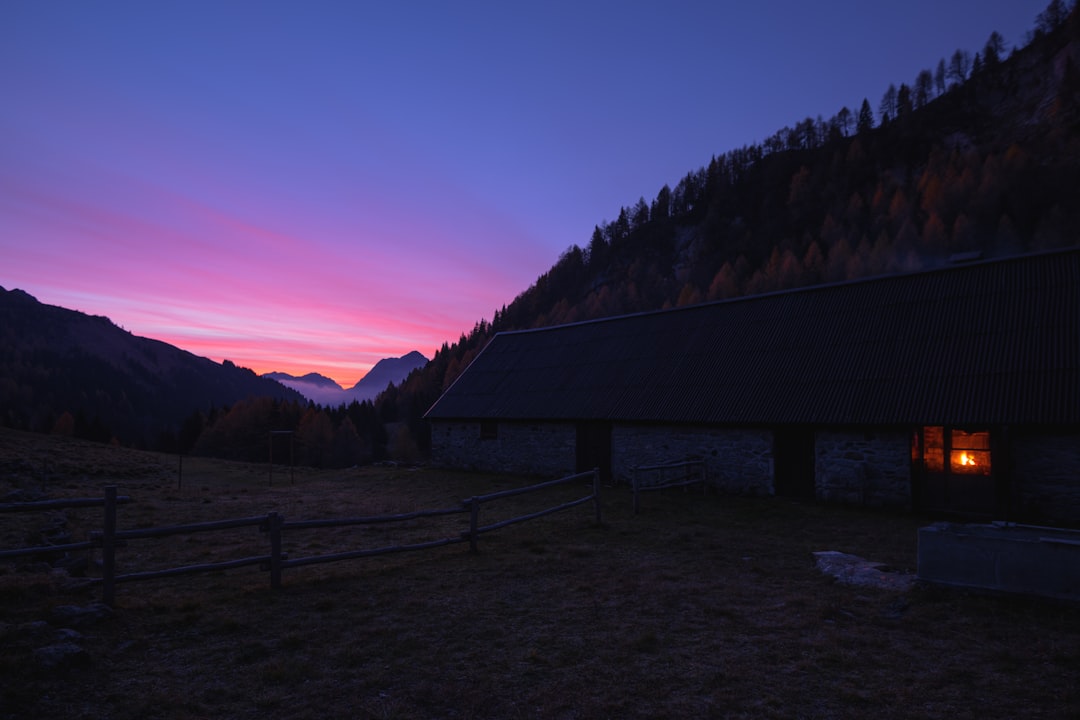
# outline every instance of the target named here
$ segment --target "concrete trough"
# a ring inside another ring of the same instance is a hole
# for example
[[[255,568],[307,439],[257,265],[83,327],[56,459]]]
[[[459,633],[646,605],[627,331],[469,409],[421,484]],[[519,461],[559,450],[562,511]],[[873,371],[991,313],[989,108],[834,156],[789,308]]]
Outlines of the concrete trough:
[[[987,524],[959,524],[943,522],[919,529],[917,577],[919,581],[935,584],[1080,601],[1080,531],[998,522]]]

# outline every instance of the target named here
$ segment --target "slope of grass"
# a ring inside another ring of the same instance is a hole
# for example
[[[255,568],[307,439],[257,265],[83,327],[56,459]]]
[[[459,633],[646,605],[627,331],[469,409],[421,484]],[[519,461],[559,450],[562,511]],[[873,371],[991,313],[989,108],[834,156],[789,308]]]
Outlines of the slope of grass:
[[[907,593],[837,584],[815,568],[812,551],[839,550],[912,570],[920,518],[766,498],[737,498],[677,492],[648,495],[636,517],[624,488],[605,488],[605,523],[597,527],[588,506],[484,535],[476,555],[466,545],[286,570],[283,590],[271,592],[266,574],[254,568],[120,585],[114,618],[80,630],[89,660],[47,672],[34,662],[31,626],[59,605],[86,605],[101,593],[36,565],[0,563],[0,717],[131,718],[580,718],[725,717],[738,718],[1080,717],[1080,614],[1075,606],[916,587]],[[294,520],[449,507],[470,495],[529,483],[523,478],[471,475],[427,469],[371,468],[340,472],[297,471],[295,483],[267,485],[266,467],[201,460],[202,480],[177,487],[176,458],[4,432],[0,434],[0,492],[39,485],[41,460],[50,458],[50,496],[90,496],[112,481],[135,502],[120,509],[121,529],[279,512]],[[172,541],[131,541],[117,556],[123,572],[265,552],[265,537],[251,528]],[[285,538],[292,557],[447,535],[464,529],[464,516],[394,527],[296,531]],[[484,512],[495,521],[583,491],[574,488],[535,498],[515,498]],[[0,516],[4,540],[31,535],[43,517]],[[72,528],[95,528],[99,510],[66,511]]]

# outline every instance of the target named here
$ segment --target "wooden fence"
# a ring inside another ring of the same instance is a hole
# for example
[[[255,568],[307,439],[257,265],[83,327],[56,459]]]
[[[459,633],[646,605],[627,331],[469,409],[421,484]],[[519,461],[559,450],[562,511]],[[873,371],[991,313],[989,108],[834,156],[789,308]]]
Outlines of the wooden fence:
[[[102,583],[104,604],[114,605],[116,584],[188,574],[217,571],[255,565],[270,573],[270,583],[273,590],[281,587],[283,570],[287,568],[409,551],[415,551],[467,542],[474,553],[481,534],[592,502],[594,506],[596,524],[602,523],[599,470],[594,470],[524,487],[470,497],[456,507],[387,515],[317,520],[287,521],[275,511],[266,515],[163,527],[117,530],[116,505],[131,501],[127,496],[117,496],[116,486],[105,487],[105,497],[0,505],[0,511],[56,509],[70,507],[104,506],[103,530],[90,532],[90,540],[84,542],[0,551],[0,559],[62,551],[102,549],[102,577],[93,581]],[[116,549],[132,540],[219,531],[244,527],[256,527],[268,536],[268,554],[217,562],[123,574],[116,573]],[[293,530],[395,523],[455,514],[469,514],[469,528],[458,535],[423,542],[362,549],[292,559],[283,551],[285,531]],[[591,492],[583,497],[520,516],[481,526],[478,521],[481,506],[501,499],[586,479],[591,479]]]
[[[707,491],[707,470],[706,463],[702,460],[689,460],[680,462],[635,467],[632,474],[633,496],[633,508],[635,516],[639,511],[639,495],[643,492],[690,486],[700,483],[702,487],[703,492]],[[650,475],[655,479],[651,483],[648,479]]]
[[[111,487],[111,499],[108,490],[105,498],[75,498],[29,502],[6,503],[0,504],[0,513],[21,512],[36,512],[71,508],[92,507],[104,507],[103,527],[107,529],[111,525],[115,530],[116,505],[130,502],[131,498],[127,496],[116,496],[116,487]],[[0,551],[0,560],[28,556],[93,549],[101,546],[98,541],[92,538],[87,541],[39,546]]]

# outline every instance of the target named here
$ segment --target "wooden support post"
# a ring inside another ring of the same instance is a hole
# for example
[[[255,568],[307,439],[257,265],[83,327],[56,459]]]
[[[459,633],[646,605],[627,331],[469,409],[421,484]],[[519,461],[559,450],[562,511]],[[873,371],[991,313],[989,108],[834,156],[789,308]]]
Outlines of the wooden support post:
[[[271,588],[277,590],[281,588],[282,564],[282,528],[283,520],[275,511],[267,516],[267,524],[270,537],[270,566]]]
[[[636,516],[639,511],[639,479],[638,475],[639,471],[635,466],[632,477],[633,487],[633,511]]]
[[[480,502],[474,495],[468,502],[470,510],[470,530],[469,535],[470,551],[474,553],[478,552],[478,530],[479,510]]]
[[[599,468],[594,468],[593,473],[593,491],[595,510],[595,520],[597,525],[602,525],[602,516],[600,490],[600,473]]]
[[[116,520],[117,488],[114,484],[105,488],[104,521],[102,543],[102,568],[103,590],[103,603],[108,606],[113,607],[115,599],[115,576]]]

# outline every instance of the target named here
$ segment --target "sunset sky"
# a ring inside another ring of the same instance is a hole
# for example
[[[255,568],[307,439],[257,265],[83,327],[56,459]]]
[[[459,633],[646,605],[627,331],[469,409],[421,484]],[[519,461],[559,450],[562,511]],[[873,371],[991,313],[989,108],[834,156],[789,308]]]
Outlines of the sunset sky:
[[[958,48],[978,52],[995,29],[1010,48],[1022,44],[1048,0],[773,2],[610,1],[486,2],[305,2],[6,0],[0,4],[0,287],[24,289],[43,302],[108,317],[127,330],[215,359],[227,359],[258,372],[321,373],[349,388],[379,359],[418,350],[428,356],[528,288],[571,244],[587,245],[594,226],[705,164],[716,154],[762,140],[782,127],[870,100],[875,111],[888,84],[908,83]]]

